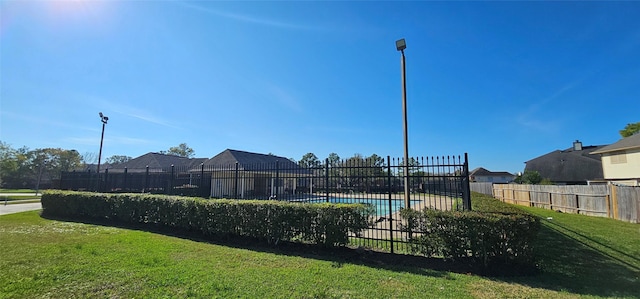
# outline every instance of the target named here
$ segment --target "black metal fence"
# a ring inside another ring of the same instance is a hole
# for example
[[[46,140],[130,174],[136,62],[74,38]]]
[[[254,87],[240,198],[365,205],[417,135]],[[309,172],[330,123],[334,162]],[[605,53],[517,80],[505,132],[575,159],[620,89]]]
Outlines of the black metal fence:
[[[388,250],[392,252],[404,249],[408,236],[402,232],[402,222],[398,214],[399,209],[406,207],[419,210],[430,208],[442,210],[471,210],[470,190],[468,178],[468,155],[462,156],[412,158],[406,168],[402,159],[382,158],[362,158],[354,157],[347,160],[331,162],[327,160],[316,166],[304,168],[290,163],[253,164],[247,165],[240,164],[212,166],[153,168],[138,169],[116,168],[106,169],[100,174],[85,172],[66,172],[61,174],[60,188],[64,190],[78,190],[108,192],[135,192],[193,196],[209,198],[258,199],[279,200],[304,203],[330,202],[335,203],[363,203],[371,205],[375,212],[372,218],[373,225],[365,232],[352,238],[353,245]],[[410,193],[407,200],[404,194],[404,169],[408,169]]]

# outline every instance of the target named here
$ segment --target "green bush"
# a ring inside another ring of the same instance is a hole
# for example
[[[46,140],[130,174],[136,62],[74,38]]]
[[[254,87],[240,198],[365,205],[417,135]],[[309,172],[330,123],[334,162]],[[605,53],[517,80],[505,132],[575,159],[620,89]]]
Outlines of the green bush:
[[[487,266],[494,264],[519,265],[531,265],[535,263],[532,245],[541,226],[537,218],[523,211],[505,204],[494,199],[482,198],[477,201],[475,197],[473,201],[475,212],[442,211],[429,209],[421,211],[402,209],[400,214],[404,221],[403,231],[407,232],[410,240],[410,248],[414,253],[429,256],[440,256],[446,259],[456,260],[462,258],[470,258],[475,262]]]
[[[498,200],[493,197],[492,196],[474,192],[472,192],[472,211],[506,214],[518,214],[529,215],[527,212],[521,209],[514,205],[508,204]]]
[[[145,223],[172,228],[176,228],[199,232],[205,235],[229,235],[255,238],[265,240],[270,243],[277,243],[281,241],[299,241],[330,246],[343,245],[348,243],[350,234],[358,234],[369,226],[369,215],[373,212],[369,206],[361,204],[306,204],[272,201],[244,200],[210,200],[186,197],[142,194],[113,194],[61,191],[48,191],[42,195],[43,215],[81,219],[85,218],[110,220],[127,223]]]

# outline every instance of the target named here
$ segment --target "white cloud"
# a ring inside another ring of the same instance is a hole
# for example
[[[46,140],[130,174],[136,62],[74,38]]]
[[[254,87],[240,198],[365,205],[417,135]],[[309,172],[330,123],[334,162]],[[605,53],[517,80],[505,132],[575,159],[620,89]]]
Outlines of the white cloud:
[[[110,137],[104,137],[104,143],[108,143],[114,145],[131,145],[148,144],[153,142],[147,139],[135,138],[120,136],[114,136]],[[65,139],[67,142],[80,145],[94,145],[100,142],[100,137],[70,137]]]
[[[108,101],[101,98],[89,97],[90,101],[97,104],[93,105],[100,110],[105,113],[105,115],[113,119],[111,113],[115,113],[134,118],[147,122],[175,129],[181,128],[170,121],[151,114],[147,109],[143,109],[120,103],[115,100]]]
[[[558,120],[554,119],[553,120],[543,119],[540,115],[539,111],[543,110],[544,111],[549,108],[549,103],[562,97],[563,94],[577,86],[577,82],[573,82],[562,87],[550,96],[532,104],[526,108],[525,112],[517,116],[516,121],[521,126],[539,131],[550,132],[558,130],[560,125]]]
[[[257,24],[262,25],[287,29],[302,30],[318,30],[322,28],[316,27],[308,26],[300,24],[283,22],[281,21],[247,15],[228,12],[223,11],[201,6],[196,4],[184,1],[176,1],[172,2],[182,6],[229,19],[240,22]]]
[[[303,111],[302,107],[300,103],[297,98],[293,96],[291,92],[285,89],[278,85],[267,83],[266,88],[267,92],[272,96],[270,98],[278,102],[282,106],[294,111],[298,113]]]

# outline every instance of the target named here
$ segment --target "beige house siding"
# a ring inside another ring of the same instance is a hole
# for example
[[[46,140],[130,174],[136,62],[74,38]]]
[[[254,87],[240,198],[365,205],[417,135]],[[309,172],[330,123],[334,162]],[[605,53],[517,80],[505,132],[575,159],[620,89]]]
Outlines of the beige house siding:
[[[640,149],[630,149],[628,150],[618,151],[606,153],[603,153],[602,160],[604,178],[607,180],[622,180],[629,181],[625,184],[636,182],[630,185],[637,185],[640,178]]]
[[[633,186],[640,186],[640,132],[631,136],[626,137],[613,144],[604,147],[591,153],[592,154],[600,154],[602,163],[604,179],[612,183]]]
[[[286,192],[295,192],[297,185],[296,178],[279,178],[279,181],[276,185],[275,178],[275,174],[267,173],[257,173],[247,172],[238,177],[238,187],[235,186],[235,177],[233,173],[216,174],[211,180],[211,189],[210,196],[216,198],[232,198],[237,189],[239,199],[242,198],[257,196],[272,196],[278,194],[283,194]],[[276,191],[275,185],[278,186]]]

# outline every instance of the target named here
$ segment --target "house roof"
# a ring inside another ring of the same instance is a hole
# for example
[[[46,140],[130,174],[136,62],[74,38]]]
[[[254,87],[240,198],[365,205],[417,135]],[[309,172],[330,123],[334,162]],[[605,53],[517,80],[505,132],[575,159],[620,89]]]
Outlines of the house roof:
[[[493,172],[481,167],[479,167],[471,171],[470,175],[473,176],[514,176],[514,175],[508,172]]]
[[[633,135],[622,139],[617,142],[607,146],[600,148],[590,153],[592,154],[600,154],[612,152],[617,151],[640,148],[640,132]]]
[[[575,183],[584,182],[591,180],[603,178],[602,166],[600,156],[591,153],[604,147],[604,145],[598,146],[583,146],[581,150],[576,150],[572,147],[564,150],[557,150],[525,162],[526,164],[525,171],[537,171],[543,178],[547,178],[553,182]]]
[[[273,155],[269,155],[229,149],[228,149],[211,158],[204,162],[205,167],[228,167],[234,165],[237,161],[239,170],[256,171],[274,171],[277,163],[278,163],[278,169],[287,172],[307,171],[296,163],[287,158]]]
[[[204,162],[207,158],[190,158],[151,152],[135,158],[124,163],[112,165],[110,168],[115,169],[124,169],[125,167],[129,169],[145,169],[147,166],[151,169],[168,168],[172,165],[177,168],[189,168]]]

